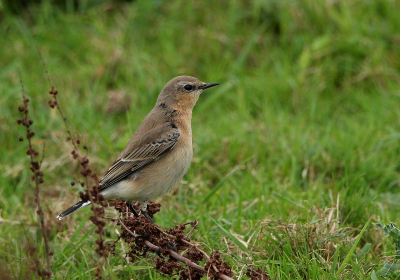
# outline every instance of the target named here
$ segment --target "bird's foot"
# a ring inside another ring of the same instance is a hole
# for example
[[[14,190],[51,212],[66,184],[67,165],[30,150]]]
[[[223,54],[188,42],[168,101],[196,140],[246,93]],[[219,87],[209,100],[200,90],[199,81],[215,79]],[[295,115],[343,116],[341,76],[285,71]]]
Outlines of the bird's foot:
[[[137,245],[139,241],[142,240],[144,241],[147,240],[151,242],[152,242],[152,238],[148,235],[137,235],[135,238],[135,242]],[[144,245],[142,254],[139,255],[141,256],[145,256],[150,248],[149,246],[145,245]],[[159,247],[158,250],[156,252],[157,255],[161,257],[161,251]]]
[[[177,253],[178,253],[178,250],[174,242],[171,241],[167,243],[167,247]]]
[[[149,239],[149,236],[147,235],[139,235],[135,236],[135,241],[136,245],[140,240],[146,241],[145,240]]]

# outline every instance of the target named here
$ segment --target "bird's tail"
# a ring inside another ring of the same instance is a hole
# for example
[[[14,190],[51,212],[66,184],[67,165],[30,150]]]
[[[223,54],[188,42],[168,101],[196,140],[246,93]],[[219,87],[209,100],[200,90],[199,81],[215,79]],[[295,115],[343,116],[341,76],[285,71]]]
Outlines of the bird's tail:
[[[91,201],[81,201],[79,202],[67,209],[57,216],[57,219],[60,220],[64,219],[65,217],[78,210],[82,208],[91,204]]]

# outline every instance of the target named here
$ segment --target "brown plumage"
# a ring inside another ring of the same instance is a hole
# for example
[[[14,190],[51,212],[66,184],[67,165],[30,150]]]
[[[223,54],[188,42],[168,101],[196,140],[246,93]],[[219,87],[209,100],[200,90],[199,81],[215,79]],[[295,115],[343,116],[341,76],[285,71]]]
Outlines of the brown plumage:
[[[141,210],[146,217],[147,200],[153,199],[167,192],[179,182],[187,171],[193,156],[191,122],[192,110],[203,90],[219,84],[215,83],[204,83],[196,78],[188,76],[178,76],[167,83],[161,92],[153,109],[146,117],[138,128],[125,148],[117,159],[110,167],[101,180],[101,193],[105,199],[117,199],[126,200],[129,204],[133,201],[142,201]],[[80,201],[56,217],[60,220],[81,208],[91,203]]]

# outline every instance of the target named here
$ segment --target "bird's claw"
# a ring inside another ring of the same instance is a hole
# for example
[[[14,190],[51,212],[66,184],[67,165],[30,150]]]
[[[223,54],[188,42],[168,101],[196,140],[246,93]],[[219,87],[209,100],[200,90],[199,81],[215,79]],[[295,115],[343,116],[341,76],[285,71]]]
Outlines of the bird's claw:
[[[143,252],[140,256],[142,256],[142,257],[146,256],[146,254],[150,248],[151,247],[145,246]]]
[[[174,242],[170,241],[171,242],[168,242],[166,246],[170,249],[177,253],[178,253],[178,250]]]

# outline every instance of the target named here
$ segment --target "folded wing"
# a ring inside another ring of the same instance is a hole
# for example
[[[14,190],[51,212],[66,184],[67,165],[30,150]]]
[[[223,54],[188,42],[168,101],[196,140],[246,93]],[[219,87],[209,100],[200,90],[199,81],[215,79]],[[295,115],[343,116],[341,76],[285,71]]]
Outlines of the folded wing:
[[[148,133],[145,139],[141,139],[133,143],[129,143],[120,156],[111,166],[103,177],[100,182],[102,189],[104,189],[132,175],[139,170],[150,163],[155,161],[162,157],[174,148],[180,136],[179,129],[173,125],[164,125],[155,129],[154,129]]]

